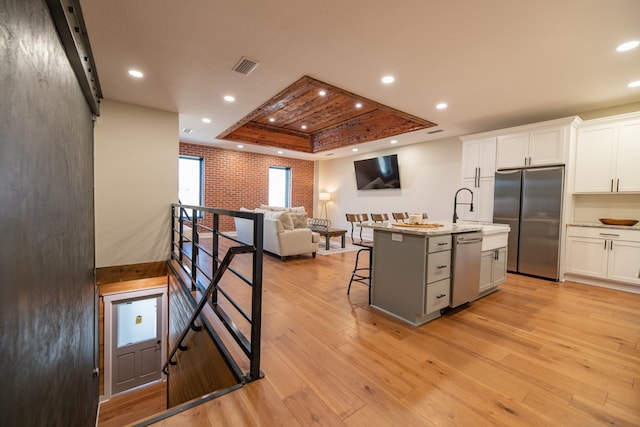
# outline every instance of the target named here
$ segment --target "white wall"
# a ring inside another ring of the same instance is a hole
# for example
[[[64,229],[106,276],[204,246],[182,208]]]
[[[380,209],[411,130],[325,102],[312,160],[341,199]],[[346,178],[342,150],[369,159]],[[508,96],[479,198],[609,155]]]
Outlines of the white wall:
[[[320,161],[318,165],[318,190],[332,192],[332,199],[328,204],[328,216],[332,221],[334,227],[349,229],[345,217],[345,213],[387,213],[391,219],[391,212],[401,212],[418,213],[427,212],[431,220],[451,222],[454,195],[461,182],[461,166],[462,142],[456,137],[430,142],[426,142],[343,158]],[[357,191],[353,161],[362,159],[375,157],[389,154],[397,154],[402,189],[365,190]]]
[[[96,267],[114,266],[168,260],[170,250],[170,204],[177,201],[179,141],[178,114],[161,111],[110,100],[102,100],[101,113],[97,120],[95,128],[95,207]]]
[[[596,194],[590,195],[586,194],[575,194],[574,199],[573,222],[599,223],[599,218],[632,219],[640,219],[640,195],[636,194]]]

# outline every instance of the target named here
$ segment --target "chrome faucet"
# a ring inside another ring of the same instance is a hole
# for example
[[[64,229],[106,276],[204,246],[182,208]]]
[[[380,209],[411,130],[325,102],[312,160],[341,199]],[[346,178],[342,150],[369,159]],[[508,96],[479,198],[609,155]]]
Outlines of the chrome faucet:
[[[463,187],[458,190],[455,194],[454,199],[453,221],[454,225],[456,223],[458,218],[457,213],[457,206],[458,204],[465,205],[470,205],[470,212],[473,212],[473,192],[469,188]],[[467,190],[471,195],[471,199],[470,203],[458,203],[457,201],[457,197],[461,190]]]

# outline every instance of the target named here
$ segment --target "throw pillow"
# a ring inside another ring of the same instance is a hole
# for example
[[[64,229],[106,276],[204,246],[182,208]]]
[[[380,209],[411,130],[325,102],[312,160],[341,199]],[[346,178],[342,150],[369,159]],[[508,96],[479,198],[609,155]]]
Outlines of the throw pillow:
[[[293,230],[294,226],[293,222],[289,213],[285,211],[281,211],[283,212],[277,212],[281,214],[279,218],[285,230]]]
[[[293,230],[293,223],[290,216],[288,212],[282,211],[264,211],[264,217],[267,218],[276,219],[280,221],[285,231],[286,230]]]
[[[306,213],[304,205],[299,207],[294,207],[288,208],[288,211],[292,213]]]
[[[284,211],[287,209],[283,207],[273,206],[261,204],[260,206],[260,210],[261,209],[272,211]]]
[[[303,228],[307,228],[307,217],[306,213],[298,213],[290,212],[289,214],[292,220],[294,229]]]

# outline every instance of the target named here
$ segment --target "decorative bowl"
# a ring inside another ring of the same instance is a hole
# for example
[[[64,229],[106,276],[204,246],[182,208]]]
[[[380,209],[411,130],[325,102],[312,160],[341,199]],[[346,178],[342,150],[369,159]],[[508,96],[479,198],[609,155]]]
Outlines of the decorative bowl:
[[[620,219],[604,218],[600,218],[599,221],[604,224],[609,225],[629,226],[633,226],[639,222],[638,220],[630,219]]]

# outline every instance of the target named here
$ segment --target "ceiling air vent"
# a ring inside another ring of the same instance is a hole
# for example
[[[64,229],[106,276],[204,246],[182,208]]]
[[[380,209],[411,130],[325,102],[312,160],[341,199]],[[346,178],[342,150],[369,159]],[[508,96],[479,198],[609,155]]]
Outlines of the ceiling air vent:
[[[237,64],[233,68],[232,70],[244,75],[249,75],[259,64],[258,62],[248,58],[242,57]]]
[[[444,131],[441,129],[439,129],[437,130],[428,131],[427,134],[434,134],[439,133]]]

